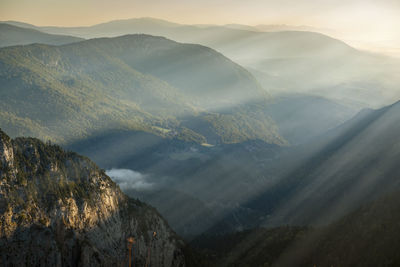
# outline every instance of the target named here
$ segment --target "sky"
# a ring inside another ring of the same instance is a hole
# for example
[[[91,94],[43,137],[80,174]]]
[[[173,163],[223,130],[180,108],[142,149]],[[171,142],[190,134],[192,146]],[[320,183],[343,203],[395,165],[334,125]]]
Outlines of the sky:
[[[0,0],[0,20],[17,20],[41,26],[87,26],[112,20],[142,17],[153,17],[185,24],[225,24],[236,23],[249,25],[266,24],[278,24],[305,25],[319,28],[330,29],[339,38],[354,46],[389,53],[400,54],[400,0],[246,0],[107,0]]]

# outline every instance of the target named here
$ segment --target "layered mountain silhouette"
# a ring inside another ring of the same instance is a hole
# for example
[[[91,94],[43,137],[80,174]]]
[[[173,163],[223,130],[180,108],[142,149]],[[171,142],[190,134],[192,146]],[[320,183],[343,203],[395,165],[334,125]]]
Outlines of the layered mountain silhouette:
[[[324,108],[314,104],[314,114],[328,114],[315,120],[313,114],[309,114],[303,113],[303,117],[289,117],[285,121],[279,120],[277,122],[282,134],[287,136],[287,124],[301,125],[300,120],[315,121],[311,135],[318,135],[348,119],[361,107],[380,106],[391,101],[398,94],[395,86],[397,77],[396,70],[399,65],[397,61],[392,59],[358,51],[340,41],[315,32],[300,31],[270,32],[257,32],[252,30],[234,29],[226,26],[204,25],[183,25],[150,18],[135,19],[114,21],[88,27],[65,28],[61,27],[37,27],[32,25],[10,21],[6,23],[53,33],[70,34],[87,38],[91,37],[114,36],[131,33],[145,33],[164,36],[180,41],[203,44],[212,47],[245,66],[255,77],[265,90],[280,100],[282,92],[284,98],[297,97],[298,93],[303,95],[303,102],[308,95],[310,103],[315,95],[333,102]],[[301,134],[304,130],[293,129],[289,142],[293,144],[303,143],[306,139]],[[293,110],[287,103],[279,100],[273,109],[280,113],[284,114]],[[384,79],[375,71],[380,69],[389,75]],[[333,108],[336,106],[343,106],[343,111]],[[189,86],[197,83],[189,82]],[[316,123],[321,120],[321,124]],[[341,112],[346,110],[350,112]]]
[[[32,136],[59,143],[67,149],[90,157],[100,168],[86,158],[31,138],[11,139],[0,131],[2,160],[0,209],[2,213],[0,228],[0,255],[9,255],[13,265],[28,261],[30,252],[36,253],[34,238],[46,241],[37,246],[50,253],[53,266],[59,258],[83,264],[89,260],[117,264],[125,254],[119,248],[129,234],[139,236],[143,242],[137,263],[144,263],[152,225],[163,233],[153,260],[159,267],[187,263],[187,248],[154,210],[140,201],[154,205],[175,231],[193,244],[201,253],[194,255],[194,261],[210,260],[214,266],[364,266],[370,263],[377,266],[394,266],[398,265],[397,218],[398,207],[396,193],[400,191],[398,164],[400,157],[400,103],[388,104],[400,98],[398,69],[400,64],[398,60],[357,50],[338,40],[305,28],[300,29],[260,25],[253,28],[242,25],[185,25],[149,18],[114,21],[88,27],[41,27],[10,21],[0,24],[0,52],[0,125],[11,136]],[[110,215],[110,220],[98,219],[94,225],[81,211],[93,204],[97,213]],[[109,205],[114,212],[110,214],[99,204],[108,203],[110,193],[119,205]],[[105,172],[131,175],[111,177],[120,183],[124,193],[109,179]],[[27,244],[33,248],[18,258],[14,252],[21,249],[21,244]],[[44,257],[33,257],[34,264],[45,262]],[[108,243],[103,248],[97,244],[100,238]],[[130,211],[142,219],[132,218]]]
[[[0,47],[12,46],[17,45],[25,45],[29,44],[38,43],[52,45],[59,45],[77,42],[81,41],[84,39],[75,37],[63,35],[48,34],[37,30],[14,26],[9,24],[4,23],[0,23]]]
[[[162,36],[178,41],[202,44],[215,49],[242,65],[256,70],[264,81],[262,85],[273,93],[285,92],[310,93],[336,100],[359,107],[378,107],[389,104],[393,98],[400,98],[396,85],[399,83],[397,71],[400,65],[399,61],[388,57],[368,53],[354,49],[341,41],[313,31],[297,31],[293,28],[286,28],[281,31],[263,32],[246,29],[234,29],[228,26],[206,25],[184,25],[151,18],[138,18],[133,19],[113,21],[88,27],[41,27],[13,22],[8,22],[16,25],[38,29],[45,32],[55,34],[66,34],[84,38],[102,37],[107,36],[111,37],[125,34],[140,33]],[[380,73],[385,73],[384,78]]]

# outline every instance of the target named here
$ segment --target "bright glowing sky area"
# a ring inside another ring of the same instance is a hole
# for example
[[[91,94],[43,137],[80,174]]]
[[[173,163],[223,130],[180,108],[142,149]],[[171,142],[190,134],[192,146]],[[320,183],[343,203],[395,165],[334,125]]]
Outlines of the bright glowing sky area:
[[[306,25],[329,31],[330,35],[339,38],[356,47],[388,54],[400,56],[400,0],[251,0],[247,1],[237,0],[95,0],[0,0],[0,21],[13,20],[25,22],[41,26],[86,26],[118,19],[123,19],[143,17],[153,17],[185,24],[229,24],[234,23],[250,25],[271,24]]]

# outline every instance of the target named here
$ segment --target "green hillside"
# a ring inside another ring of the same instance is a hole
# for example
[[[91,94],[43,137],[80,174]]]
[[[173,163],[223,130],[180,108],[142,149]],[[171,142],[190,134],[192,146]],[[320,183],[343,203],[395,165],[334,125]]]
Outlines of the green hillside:
[[[42,27],[16,22],[8,22],[18,26],[37,29],[41,31],[53,34],[65,34],[84,38],[113,37],[128,34],[142,33],[166,37],[181,42],[201,44],[215,49],[246,68],[250,68],[258,72],[258,79],[266,89],[275,94],[296,92],[312,94],[340,101],[354,107],[380,107],[388,104],[400,97],[398,89],[399,79],[398,71],[400,63],[397,59],[357,50],[337,39],[316,32],[312,29],[301,29],[282,27],[276,31],[265,32],[244,28],[237,29],[229,26],[207,25],[185,25],[152,18],[135,18],[131,19],[114,21],[86,27]]]
[[[0,124],[11,136],[28,135],[65,143],[77,140],[83,137],[113,129],[138,130],[153,133],[161,136],[203,143],[208,141],[205,137],[210,130],[217,136],[216,142],[234,143],[249,139],[260,139],[270,143],[285,144],[284,139],[280,137],[272,120],[267,116],[258,115],[268,98],[251,74],[219,53],[202,46],[177,43],[164,38],[141,35],[133,35],[114,38],[95,39],[62,46],[33,45],[20,47],[11,47],[0,49]],[[202,121],[205,126],[194,130],[185,126],[182,121]],[[243,125],[240,119],[245,119],[250,122]]]

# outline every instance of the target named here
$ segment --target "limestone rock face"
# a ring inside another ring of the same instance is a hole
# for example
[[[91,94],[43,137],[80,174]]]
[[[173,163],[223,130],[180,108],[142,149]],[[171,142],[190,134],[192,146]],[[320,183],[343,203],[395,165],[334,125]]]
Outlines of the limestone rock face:
[[[43,143],[36,139],[26,138],[19,138],[12,140],[0,130],[0,266],[126,266],[128,262],[127,237],[134,237],[135,241],[132,248],[132,265],[144,266],[147,260],[150,266],[186,266],[182,250],[184,244],[171,230],[155,209],[139,201],[128,198],[110,178],[90,160],[75,153],[63,151],[60,147]]]

